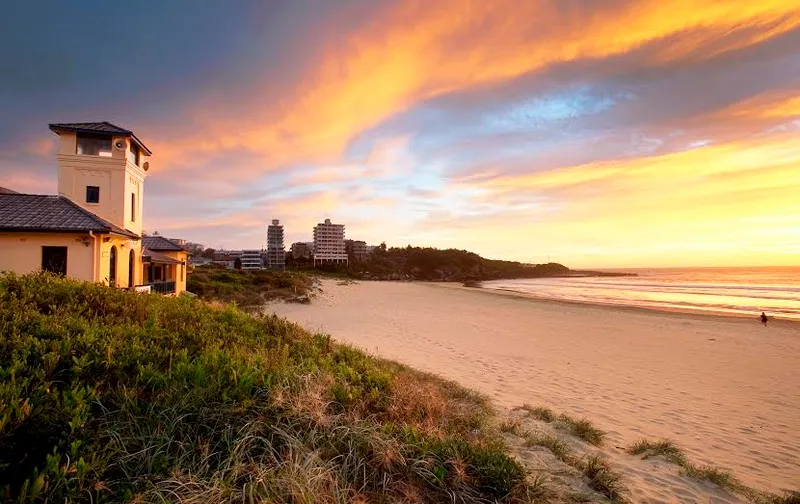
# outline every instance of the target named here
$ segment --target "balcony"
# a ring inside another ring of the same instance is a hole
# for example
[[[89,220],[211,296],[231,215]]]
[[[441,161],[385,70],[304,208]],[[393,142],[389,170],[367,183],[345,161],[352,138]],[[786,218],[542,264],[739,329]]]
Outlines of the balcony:
[[[175,281],[158,281],[147,284],[150,288],[152,292],[163,294],[174,294],[176,291],[176,285]]]

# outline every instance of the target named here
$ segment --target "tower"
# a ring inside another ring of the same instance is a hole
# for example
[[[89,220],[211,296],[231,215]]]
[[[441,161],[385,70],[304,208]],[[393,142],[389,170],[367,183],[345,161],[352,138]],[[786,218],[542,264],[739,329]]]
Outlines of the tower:
[[[278,219],[273,219],[272,224],[268,226],[267,245],[267,264],[270,269],[283,270],[285,265],[285,257],[284,230]]]
[[[142,235],[142,217],[144,181],[149,167],[149,157],[153,154],[132,132],[107,122],[90,123],[65,123],[49,124],[50,129],[58,135],[60,140],[58,155],[58,193],[76,204],[113,224],[139,235]]]

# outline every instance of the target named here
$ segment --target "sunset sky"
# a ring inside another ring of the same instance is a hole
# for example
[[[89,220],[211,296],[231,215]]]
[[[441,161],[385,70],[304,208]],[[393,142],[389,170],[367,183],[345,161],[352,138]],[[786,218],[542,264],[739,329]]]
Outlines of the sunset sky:
[[[326,218],[347,225],[347,237],[374,243],[465,248],[489,257],[536,262],[557,261],[573,267],[800,265],[800,3],[796,0],[475,0],[373,0],[66,2],[10,2],[0,19],[0,185],[23,192],[54,193],[56,136],[46,128],[49,122],[109,121],[134,131],[154,153],[145,193],[145,229],[221,248],[265,247],[267,222],[277,217],[285,224],[288,243],[311,240],[312,226]]]

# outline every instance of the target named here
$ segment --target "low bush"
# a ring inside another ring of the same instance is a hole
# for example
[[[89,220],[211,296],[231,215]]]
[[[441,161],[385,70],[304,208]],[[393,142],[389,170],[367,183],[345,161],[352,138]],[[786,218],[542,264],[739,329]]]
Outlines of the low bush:
[[[531,492],[522,467],[509,456],[485,422],[491,413],[485,399],[452,383],[365,354],[303,330],[274,316],[251,316],[231,306],[213,307],[197,299],[132,293],[40,274],[25,276],[0,274],[0,491],[3,501],[82,501],[303,502],[398,501],[408,502],[520,500]]]

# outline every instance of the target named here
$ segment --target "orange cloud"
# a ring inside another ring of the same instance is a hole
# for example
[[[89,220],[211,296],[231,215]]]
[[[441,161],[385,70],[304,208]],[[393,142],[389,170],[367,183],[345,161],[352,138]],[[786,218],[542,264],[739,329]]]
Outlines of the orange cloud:
[[[188,139],[170,139],[154,148],[166,165],[191,162],[190,156],[209,151],[241,148],[263,153],[265,164],[273,166],[292,161],[327,162],[338,159],[345,145],[355,134],[419,101],[450,91],[493,83],[536,71],[552,63],[619,55],[668,38],[671,42],[653,52],[653,64],[688,58],[705,58],[761,42],[800,26],[800,8],[795,0],[736,1],[726,0],[647,0],[608,6],[586,3],[579,9],[567,9],[557,0],[474,2],[453,0],[434,2],[404,1],[384,13],[360,32],[353,34],[344,45],[331,47],[318,64],[295,89],[284,93],[286,100],[257,108],[249,118],[197,115],[203,137]]]
[[[457,217],[449,222],[435,222],[433,226],[447,225],[461,229],[452,239],[483,244],[482,250],[501,255],[515,236],[531,236],[529,256],[517,255],[519,259],[543,260],[543,255],[551,254],[572,265],[595,266],[645,266],[655,264],[681,266],[704,265],[796,265],[800,252],[800,147],[792,134],[778,137],[700,148],[668,155],[585,165],[520,176],[501,177],[480,182],[462,182],[463,186],[481,191],[474,203],[527,199],[536,203],[536,208],[495,217],[484,216],[459,224]]]

